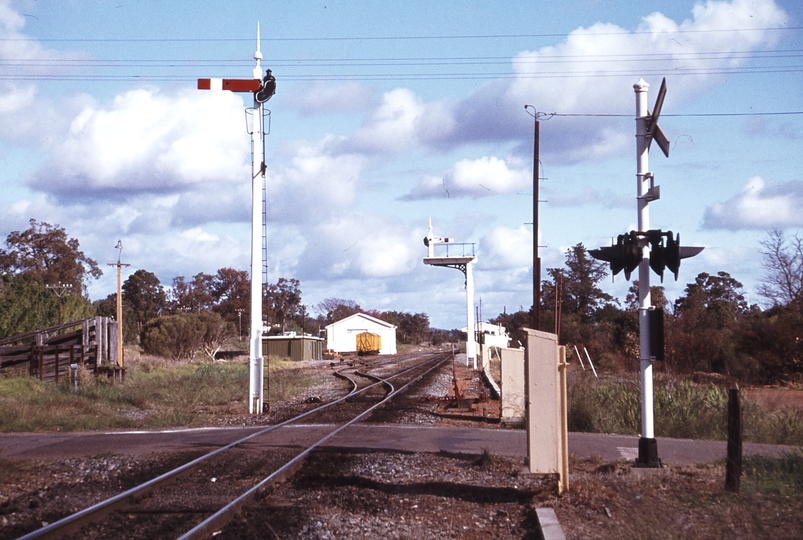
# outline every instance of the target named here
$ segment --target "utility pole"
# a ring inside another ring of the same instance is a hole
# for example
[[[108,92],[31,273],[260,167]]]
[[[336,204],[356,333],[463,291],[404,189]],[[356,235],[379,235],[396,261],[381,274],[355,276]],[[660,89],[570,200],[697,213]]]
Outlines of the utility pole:
[[[540,309],[541,299],[540,278],[541,274],[538,237],[539,225],[539,189],[540,131],[540,123],[538,119],[538,113],[533,105],[525,105],[525,111],[532,107],[534,120],[533,155],[533,313],[531,317],[531,325],[533,329],[540,330]]]
[[[121,254],[123,247],[120,239],[114,249],[118,249],[118,259],[117,263],[108,263],[109,266],[113,266],[117,268],[116,318],[118,327],[117,336],[117,363],[119,367],[123,367],[123,330],[122,307],[122,284],[121,273],[122,267],[127,267],[131,265],[122,263],[121,262]]]

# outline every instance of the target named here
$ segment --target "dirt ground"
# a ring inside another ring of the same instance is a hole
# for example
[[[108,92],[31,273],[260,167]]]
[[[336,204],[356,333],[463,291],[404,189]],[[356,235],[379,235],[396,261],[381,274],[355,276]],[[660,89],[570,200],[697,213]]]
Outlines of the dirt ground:
[[[628,464],[571,459],[570,492],[557,496],[554,477],[528,475],[521,462],[492,456],[456,456],[432,454],[320,452],[312,455],[302,470],[288,482],[258,498],[215,538],[304,538],[308,539],[383,538],[413,539],[420,538],[490,539],[539,538],[535,508],[554,507],[567,538],[637,539],[646,538],[751,538],[794,539],[803,531],[803,496],[756,491],[744,482],[740,495],[724,492],[724,466],[673,467],[646,472],[632,469]],[[109,455],[44,463],[29,461],[0,461],[0,539],[12,539],[56,519],[65,512],[80,509],[180,463],[191,455],[154,455],[132,459]]]

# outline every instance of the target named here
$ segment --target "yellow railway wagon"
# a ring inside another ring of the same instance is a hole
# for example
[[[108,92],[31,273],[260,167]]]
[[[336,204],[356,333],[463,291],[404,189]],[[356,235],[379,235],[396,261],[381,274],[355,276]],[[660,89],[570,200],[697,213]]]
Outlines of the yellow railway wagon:
[[[363,332],[356,335],[356,346],[358,355],[370,355],[379,354],[382,347],[382,343],[381,336],[379,335],[368,332]]]

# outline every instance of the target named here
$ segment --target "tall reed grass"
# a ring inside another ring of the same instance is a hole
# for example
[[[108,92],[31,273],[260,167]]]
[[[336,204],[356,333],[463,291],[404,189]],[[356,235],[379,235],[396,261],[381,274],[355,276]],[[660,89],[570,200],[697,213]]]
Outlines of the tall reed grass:
[[[660,377],[654,380],[654,423],[656,435],[660,437],[725,440],[727,435],[727,416],[728,390],[712,384],[697,384],[684,380]],[[639,434],[641,418],[641,394],[637,375],[612,379],[597,379],[587,373],[570,373],[568,385],[568,422],[570,431],[628,434]],[[768,411],[743,398],[742,405],[744,442],[751,442],[796,445],[803,445],[803,409],[788,408],[777,411]]]

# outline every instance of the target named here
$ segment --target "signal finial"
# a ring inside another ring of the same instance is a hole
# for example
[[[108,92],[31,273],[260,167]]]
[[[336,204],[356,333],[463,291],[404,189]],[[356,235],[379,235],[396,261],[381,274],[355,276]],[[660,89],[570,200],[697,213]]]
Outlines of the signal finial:
[[[254,79],[262,79],[261,59],[263,58],[260,48],[260,26],[258,21],[257,26],[257,31],[256,50],[254,54],[254,58],[256,62],[256,65],[254,69],[253,74]]]

